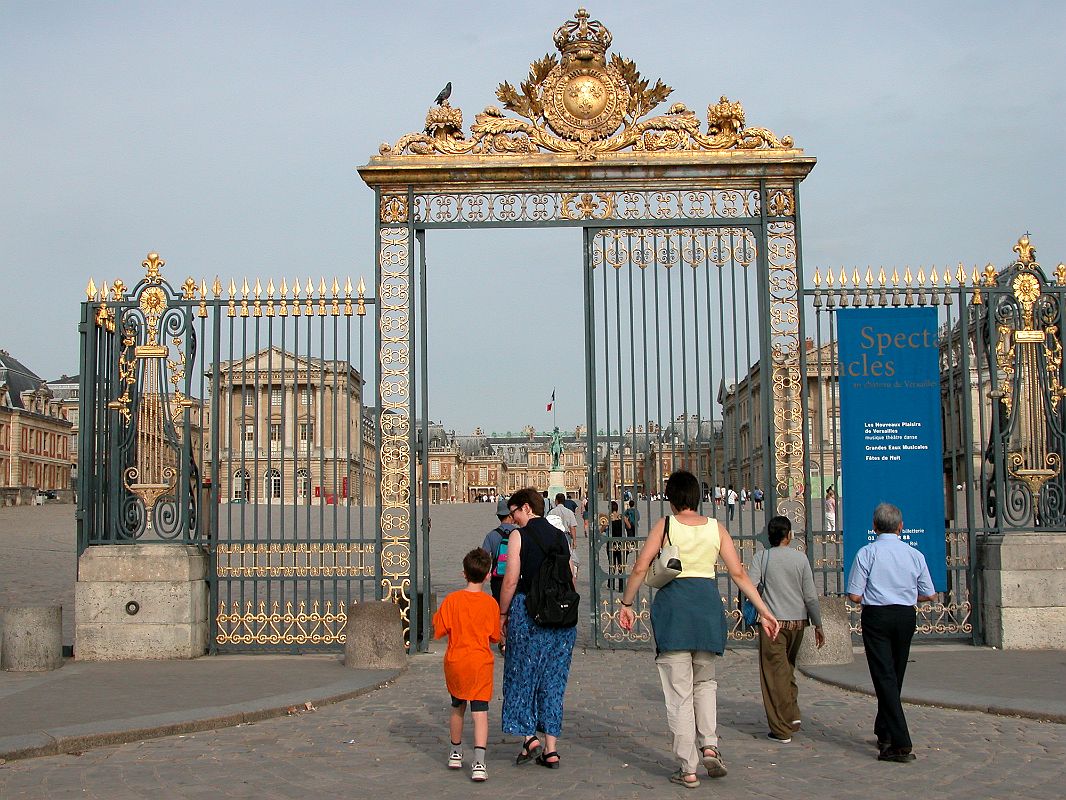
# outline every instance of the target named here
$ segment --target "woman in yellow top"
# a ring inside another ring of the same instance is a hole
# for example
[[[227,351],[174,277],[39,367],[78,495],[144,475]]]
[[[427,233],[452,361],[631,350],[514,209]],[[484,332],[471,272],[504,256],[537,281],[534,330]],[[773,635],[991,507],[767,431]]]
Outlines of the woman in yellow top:
[[[653,526],[638,556],[620,602],[619,625],[630,631],[635,620],[633,601],[649,567],[663,545],[667,521],[670,543],[678,547],[683,570],[679,576],[655,593],[651,613],[657,653],[655,661],[660,675],[678,768],[669,780],[690,789],[700,786],[696,768],[702,763],[710,777],[723,777],[727,772],[719,750],[716,728],[716,701],[715,658],[724,652],[727,630],[724,610],[716,580],[716,563],[720,556],[733,582],[757,607],[766,634],[775,639],[780,627],[748,576],[725,527],[713,519],[699,514],[700,484],[692,473],[678,470],[667,481],[666,492],[673,514]]]

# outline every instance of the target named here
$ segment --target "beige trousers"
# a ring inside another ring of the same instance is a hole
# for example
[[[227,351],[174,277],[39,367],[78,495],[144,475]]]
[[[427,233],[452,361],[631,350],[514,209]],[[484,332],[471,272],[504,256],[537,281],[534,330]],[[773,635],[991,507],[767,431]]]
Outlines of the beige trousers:
[[[707,651],[669,651],[659,654],[655,660],[661,679],[667,713],[668,724],[673,737],[672,750],[679,766],[686,773],[694,773],[701,764],[702,748],[717,745],[716,712],[717,682],[715,678],[715,654]]]

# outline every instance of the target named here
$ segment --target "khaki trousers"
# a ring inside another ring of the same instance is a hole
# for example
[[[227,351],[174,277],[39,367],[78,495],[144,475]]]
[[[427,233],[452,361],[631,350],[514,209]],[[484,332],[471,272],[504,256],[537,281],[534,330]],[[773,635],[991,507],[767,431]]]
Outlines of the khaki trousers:
[[[715,666],[716,654],[705,651],[668,651],[659,654],[655,660],[663,688],[668,724],[672,734],[672,750],[679,766],[686,773],[694,773],[702,762],[702,747],[717,746],[716,712],[717,682],[715,678]]]
[[[793,731],[792,722],[801,718],[798,702],[798,689],[795,679],[796,660],[804,634],[804,628],[791,630],[781,629],[775,641],[766,636],[763,626],[759,626],[759,657],[761,689],[766,716],[771,731],[779,736],[790,737]]]

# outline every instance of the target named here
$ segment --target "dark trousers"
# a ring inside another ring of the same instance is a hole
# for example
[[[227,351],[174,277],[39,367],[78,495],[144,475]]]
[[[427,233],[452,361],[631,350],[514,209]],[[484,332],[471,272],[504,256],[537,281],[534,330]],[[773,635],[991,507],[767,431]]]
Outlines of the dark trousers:
[[[793,730],[793,723],[801,718],[798,702],[798,689],[795,678],[796,659],[804,636],[804,628],[781,629],[776,639],[771,640],[759,625],[759,657],[761,689],[766,717],[771,731],[782,737],[791,737]]]
[[[892,747],[910,751],[912,744],[900,697],[911,643],[915,630],[916,612],[913,606],[891,605],[887,606],[863,606],[861,617],[863,641],[867,660],[878,703],[874,732],[879,742],[887,742]]]

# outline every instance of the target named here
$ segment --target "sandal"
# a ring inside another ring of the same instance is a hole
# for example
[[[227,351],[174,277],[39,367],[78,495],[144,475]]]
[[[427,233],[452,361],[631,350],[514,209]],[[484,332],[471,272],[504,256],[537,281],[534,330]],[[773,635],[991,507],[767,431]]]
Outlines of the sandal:
[[[701,784],[699,778],[693,773],[686,773],[681,769],[679,769],[669,777],[670,782],[689,788],[698,788]],[[686,776],[692,776],[695,780],[686,780]]]
[[[720,751],[714,746],[707,746],[702,749],[702,764],[706,768],[709,777],[714,778],[724,777],[728,772],[721,757]]]
[[[539,740],[536,736],[530,736],[523,742],[522,749],[516,758],[516,764],[521,765],[527,763],[535,758],[535,753],[542,749]],[[535,742],[536,748],[532,746]]]
[[[558,752],[554,751],[539,754],[536,758],[536,763],[544,767],[551,769],[556,769],[560,768],[560,758]],[[554,758],[554,761],[549,761],[548,758]]]

